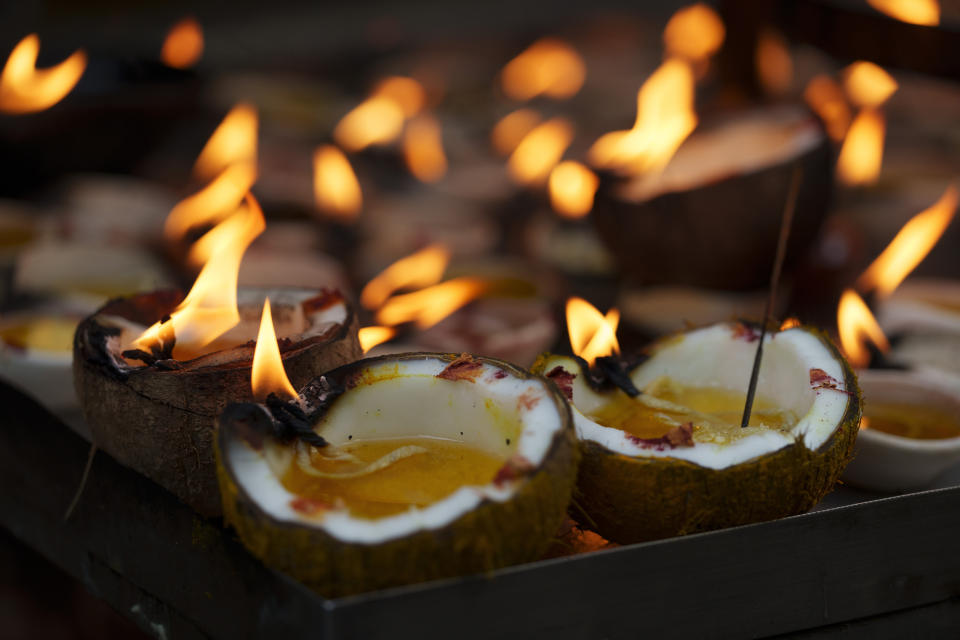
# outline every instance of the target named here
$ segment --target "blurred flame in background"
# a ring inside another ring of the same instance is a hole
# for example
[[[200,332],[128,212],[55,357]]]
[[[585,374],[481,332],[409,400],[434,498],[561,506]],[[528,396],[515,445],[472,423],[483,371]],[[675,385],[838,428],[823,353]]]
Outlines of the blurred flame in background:
[[[396,325],[414,321],[419,329],[424,329],[431,327],[484,293],[490,286],[484,279],[469,277],[462,277],[449,280],[411,293],[396,295],[387,300],[376,314],[376,322],[385,325]]]
[[[838,158],[837,167],[837,176],[846,185],[866,185],[876,182],[882,166],[885,131],[885,117],[875,109],[865,108],[858,114],[849,128]]]
[[[877,10],[898,20],[912,24],[930,26],[938,26],[940,21],[940,8],[937,0],[867,0],[868,4]]]
[[[871,312],[861,297],[852,290],[848,289],[843,292],[838,306],[837,317],[838,331],[842,348],[852,366],[860,368],[868,365],[870,360],[870,354],[866,344],[867,339],[878,347],[884,353],[890,350],[890,346],[888,340]]]
[[[241,102],[232,108],[208,140],[194,164],[194,175],[201,179],[209,179],[215,177],[228,167],[235,164],[245,163],[256,167],[257,159],[258,117],[256,109],[250,104]]]
[[[402,131],[405,117],[403,107],[392,98],[385,96],[373,96],[365,100],[345,115],[335,127],[333,135],[338,144],[348,151],[357,152],[373,145],[385,145],[397,139]]]
[[[280,397],[290,400],[297,398],[297,394],[285,372],[272,319],[271,306],[268,296],[264,302],[262,314],[252,363],[251,378],[251,386],[254,398],[259,401],[264,401],[272,392]]]
[[[866,61],[857,61],[846,68],[843,72],[844,88],[852,103],[858,106],[875,108],[880,106],[889,99],[898,87],[897,82],[883,69],[877,65]]]
[[[396,331],[393,327],[375,326],[367,326],[359,329],[358,334],[360,345],[364,353],[368,352],[370,349],[391,339],[396,335]]]
[[[264,221],[263,215],[256,203],[252,205],[245,203],[238,205],[233,213],[224,219],[198,239],[192,244],[187,255],[187,262],[192,269],[200,269],[212,256],[219,247],[235,238],[241,238],[259,227],[262,232]]]
[[[564,161],[554,167],[550,174],[549,181],[549,192],[551,204],[554,210],[563,217],[574,219],[583,217],[589,213],[592,208],[595,194],[600,180],[590,169],[578,162],[572,161]]]
[[[21,114],[42,111],[51,107],[64,98],[75,86],[86,69],[87,59],[85,52],[79,50],[57,65],[41,70],[36,69],[35,64],[39,53],[40,41],[37,34],[30,34],[22,39],[12,50],[0,75],[0,111],[13,114]]]
[[[667,56],[679,56],[694,62],[704,61],[717,51],[722,46],[725,36],[725,27],[719,15],[710,6],[700,3],[676,11],[666,25],[663,35],[663,39]]]
[[[494,127],[491,134],[491,141],[494,148],[500,155],[507,156],[513,152],[522,139],[540,123],[542,119],[540,114],[536,110],[528,108],[520,108],[504,116]]]
[[[541,95],[555,99],[566,99],[576,94],[582,86],[586,76],[586,66],[581,56],[571,45],[557,38],[547,37],[537,41],[508,63],[504,68],[501,75],[501,84],[504,94],[517,101],[525,101]]]
[[[371,94],[375,97],[382,97],[393,101],[401,110],[405,118],[411,118],[420,112],[426,104],[426,92],[423,86],[415,79],[404,76],[390,76],[380,81],[375,87]]]
[[[534,186],[545,182],[554,166],[559,162],[574,138],[574,128],[572,122],[565,118],[555,117],[533,128],[518,144],[508,160],[508,170],[511,177],[519,184]]]
[[[360,212],[363,202],[361,187],[349,161],[340,149],[332,145],[322,145],[315,150],[313,155],[314,191],[315,201],[318,209],[333,218],[346,222],[353,221]]]
[[[591,304],[580,297],[572,297],[567,300],[566,309],[566,321],[572,351],[592,365],[598,357],[619,353],[619,346],[616,336],[616,332],[620,317],[619,311],[615,308],[610,309],[605,316]]]
[[[757,76],[762,87],[769,95],[778,96],[786,94],[792,87],[794,68],[787,41],[778,31],[771,29],[764,29],[759,33],[755,55],[755,61]]]
[[[193,17],[186,17],[175,24],[168,33],[161,48],[161,61],[168,66],[181,69],[186,69],[196,64],[202,56],[204,45],[203,33],[200,24]]]
[[[421,288],[435,284],[441,280],[450,258],[450,251],[442,245],[434,244],[393,263],[369,282],[362,290],[360,298],[361,304],[368,309],[375,309],[381,306],[395,291],[406,288]]]
[[[403,136],[403,153],[406,164],[411,173],[422,182],[430,183],[438,181],[447,173],[447,162],[442,143],[442,134],[440,124],[436,117],[430,114],[424,113],[415,117],[408,122]]]
[[[804,92],[804,98],[810,107],[824,122],[828,135],[836,142],[842,141],[849,127],[852,116],[850,108],[845,99],[843,91],[838,83],[829,76],[821,74],[812,78],[808,83]]]

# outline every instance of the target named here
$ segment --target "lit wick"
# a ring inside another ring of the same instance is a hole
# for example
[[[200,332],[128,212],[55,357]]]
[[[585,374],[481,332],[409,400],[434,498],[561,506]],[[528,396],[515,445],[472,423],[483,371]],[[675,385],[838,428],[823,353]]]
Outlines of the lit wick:
[[[750,419],[758,380],[763,351],[763,346],[767,330],[776,297],[777,288],[784,260],[798,193],[799,186],[803,172],[798,164],[794,169],[782,218],[776,254],[770,281],[769,295],[767,299],[761,326],[761,331],[754,359],[741,422],[741,428],[747,427]]]
[[[259,401],[263,401],[272,394],[283,397],[288,400],[297,398],[297,393],[285,373],[274,329],[269,298],[265,298],[260,326],[252,364],[251,379],[251,384],[254,397]]]

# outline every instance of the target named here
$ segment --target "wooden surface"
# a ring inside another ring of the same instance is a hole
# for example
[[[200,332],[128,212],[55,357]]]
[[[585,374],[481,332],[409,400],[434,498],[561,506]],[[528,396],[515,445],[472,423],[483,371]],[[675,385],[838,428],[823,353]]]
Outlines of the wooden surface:
[[[774,522],[523,565],[495,573],[328,601],[267,569],[246,553],[219,521],[202,519],[153,483],[98,453],[85,493],[74,515],[65,524],[61,519],[86,461],[87,443],[29,399],[5,385],[0,385],[4,416],[0,439],[0,522],[15,535],[82,582],[155,637],[470,638],[632,638],[642,633],[652,637],[763,637],[804,631],[803,637],[902,637],[905,629],[950,628],[957,621],[960,592],[960,555],[955,552],[960,524],[960,488],[943,489],[832,508]]]

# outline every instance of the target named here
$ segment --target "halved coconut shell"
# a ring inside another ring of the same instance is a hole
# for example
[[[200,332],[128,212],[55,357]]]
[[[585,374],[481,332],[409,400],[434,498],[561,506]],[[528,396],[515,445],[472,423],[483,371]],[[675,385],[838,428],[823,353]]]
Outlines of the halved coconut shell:
[[[642,284],[683,284],[724,289],[756,289],[766,284],[773,262],[781,220],[795,165],[803,170],[787,255],[788,263],[802,256],[812,243],[826,214],[833,183],[831,149],[821,125],[806,109],[780,108],[750,111],[692,134],[662,173],[627,179],[606,174],[597,193],[592,216],[600,235],[624,274]]]
[[[595,390],[575,358],[548,355],[537,366],[564,385],[572,400],[575,423],[583,456],[578,480],[579,502],[584,522],[605,537],[623,544],[774,519],[808,511],[833,487],[851,456],[861,416],[860,393],[852,370],[827,337],[809,328],[796,328],[767,336],[757,392],[799,418],[787,434],[768,429],[724,444],[699,441],[695,428],[684,438],[641,439],[619,429],[603,426],[590,418],[612,399],[618,389]],[[648,358],[628,374],[638,390],[664,375],[684,385],[746,391],[759,332],[740,324],[721,324],[664,338],[648,349]]]
[[[564,518],[576,475],[577,451],[569,407],[553,383],[504,362],[482,357],[419,353],[366,359],[332,371],[303,389],[297,403],[313,430],[333,446],[368,438],[427,436],[459,441],[502,458],[503,466],[485,485],[465,486],[432,504],[377,518],[359,518],[343,507],[316,504],[291,492],[281,482],[274,453],[294,445],[278,435],[285,428],[282,411],[255,404],[231,404],[219,420],[216,447],[224,514],[248,549],[267,564],[296,578],[329,597],[403,584],[484,571],[540,558]]]
[[[212,448],[212,434],[216,418],[229,402],[251,399],[251,367],[261,307],[265,296],[270,295],[285,371],[294,385],[302,385],[323,372],[359,358],[362,354],[357,337],[358,323],[354,311],[338,293],[301,289],[241,289],[237,297],[242,321],[230,334],[235,345],[184,361],[168,359],[146,364],[125,359],[121,354],[138,332],[172,312],[183,297],[179,291],[159,291],[113,300],[79,324],[74,340],[73,365],[75,387],[95,444],[122,463],[155,480],[205,516],[221,513]]]

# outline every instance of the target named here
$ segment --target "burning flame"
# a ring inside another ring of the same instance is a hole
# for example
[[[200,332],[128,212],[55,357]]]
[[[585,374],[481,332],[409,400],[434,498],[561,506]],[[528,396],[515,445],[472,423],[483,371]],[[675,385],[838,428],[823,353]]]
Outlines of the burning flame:
[[[504,67],[501,78],[501,86],[507,96],[518,101],[525,101],[541,95],[556,99],[570,98],[578,92],[584,83],[586,72],[586,66],[581,56],[571,45],[559,39],[553,38],[543,38],[536,42],[512,60]]]
[[[197,63],[203,52],[204,42],[202,30],[198,22],[193,17],[187,17],[175,24],[170,30],[162,46],[161,53],[161,59],[163,63],[171,67],[182,69],[188,68]]]
[[[893,292],[905,278],[929,253],[943,234],[953,218],[958,204],[958,189],[952,184],[934,205],[916,215],[907,222],[890,243],[861,276],[857,285],[863,290],[876,289],[876,293],[883,298]]]
[[[393,296],[377,311],[376,318],[378,323],[391,326],[413,321],[421,329],[429,328],[482,294],[488,289],[488,282],[478,278],[462,277],[449,280],[411,293]]]
[[[560,160],[573,139],[574,131],[572,123],[565,118],[555,117],[537,126],[528,133],[515,148],[508,161],[508,171],[517,183],[529,185],[537,185],[545,182],[551,171]]]
[[[782,322],[779,330],[784,331],[802,326],[801,322],[798,318],[794,317],[789,317]]]
[[[391,339],[397,334],[395,328],[380,326],[369,326],[358,329],[358,338],[362,349],[364,353],[368,352],[370,349]]]
[[[256,109],[248,103],[240,103],[231,109],[209,139],[198,157],[194,166],[194,174],[200,179],[208,179],[218,175],[229,166],[244,163],[255,167],[257,160],[257,143],[258,117]]]
[[[266,226],[258,204],[251,194],[246,195],[246,204],[252,214],[243,218],[246,224],[233,224],[234,215],[222,224],[230,223],[234,233],[231,237],[224,234],[218,235],[219,240],[186,297],[170,315],[166,322],[158,322],[149,328],[133,342],[133,347],[148,351],[154,346],[162,346],[171,332],[176,341],[173,356],[181,360],[194,357],[204,348],[239,322],[239,313],[237,307],[237,282],[241,260],[246,249]]]
[[[537,111],[527,108],[521,108],[506,115],[494,126],[491,136],[492,145],[496,151],[502,155],[506,156],[512,153],[523,138],[541,122],[541,116]]]
[[[359,213],[363,204],[361,187],[347,157],[334,145],[323,145],[316,149],[313,156],[315,201],[319,209],[343,221],[352,221]]]
[[[760,83],[767,93],[774,95],[783,95],[790,90],[793,80],[793,63],[787,43],[783,36],[779,32],[769,29],[765,29],[760,32],[757,42],[755,59],[757,74]]]
[[[393,101],[402,111],[406,118],[411,118],[422,110],[426,102],[426,93],[422,85],[412,78],[400,76],[391,76],[381,81],[374,89],[371,95],[386,98]]]
[[[810,80],[804,92],[804,97],[811,108],[824,122],[828,134],[833,140],[838,142],[844,138],[851,121],[852,115],[841,88],[833,79],[825,75],[818,75]]]
[[[361,292],[360,301],[365,308],[375,309],[381,306],[395,291],[406,288],[421,288],[436,284],[442,277],[450,258],[450,251],[441,245],[431,245],[393,263],[369,282]]]
[[[679,56],[692,61],[701,61],[706,59],[717,51],[723,43],[725,36],[725,28],[722,20],[714,10],[705,4],[698,3],[677,11],[669,20],[662,35],[668,56]]]
[[[35,66],[39,51],[40,43],[38,34],[30,34],[21,40],[11,52],[0,76],[0,110],[7,113],[20,114],[42,111],[51,107],[64,98],[75,86],[84,72],[87,60],[85,53],[81,49],[75,52],[62,62],[56,65],[39,71]]]
[[[940,8],[937,0],[867,0],[868,4],[877,10],[898,20],[912,24],[928,26],[938,26],[940,19]]]
[[[849,129],[838,158],[837,173],[840,180],[849,185],[861,185],[870,184],[876,181],[881,170],[885,132],[885,119],[881,113],[873,109],[863,109],[854,120]]]
[[[898,83],[883,69],[874,63],[863,61],[859,61],[852,64],[844,70],[844,87],[852,102],[862,107],[878,107],[886,101],[898,88]]]
[[[190,229],[197,226],[219,222],[235,210],[256,180],[256,173],[253,164],[242,163],[227,167],[220,175],[199,192],[183,200],[173,208],[164,223],[164,237],[171,242],[175,242],[182,238]]]
[[[598,177],[587,167],[575,161],[566,161],[559,164],[551,171],[549,179],[549,190],[551,203],[554,210],[563,217],[574,219],[582,217],[589,213],[592,208],[595,194],[599,183]]]
[[[592,304],[579,297],[570,297],[566,305],[566,320],[571,347],[574,353],[593,365],[597,358],[619,352],[619,346],[616,336],[616,332],[620,317],[619,311],[615,308],[610,309],[606,315],[601,314]]]
[[[265,298],[261,320],[252,362],[251,385],[254,398],[259,401],[263,401],[272,393],[287,399],[295,399],[298,395],[285,373],[273,324],[269,298]]]
[[[391,97],[380,95],[368,98],[344,116],[334,129],[333,135],[336,141],[345,149],[352,152],[360,151],[371,145],[385,145],[395,140],[401,133],[405,118],[404,108]]]
[[[843,292],[838,307],[838,330],[842,348],[851,364],[855,367],[864,367],[869,364],[870,354],[866,346],[867,338],[883,352],[889,351],[890,346],[888,340],[868,307],[860,296],[852,290],[848,289]]]
[[[635,173],[658,170],[664,168],[681,144],[696,127],[697,119],[694,109],[694,76],[690,65],[678,59],[670,59],[665,62],[651,75],[638,92],[636,121],[632,130],[607,133],[597,140],[588,152],[590,161],[595,167],[626,170]]]
[[[447,162],[442,143],[442,137],[440,123],[435,117],[429,114],[423,114],[411,120],[406,127],[403,140],[403,153],[408,168],[415,177],[423,182],[430,183],[440,180],[445,174],[447,170]]]
[[[263,215],[257,205],[239,204],[234,213],[227,217],[193,243],[187,255],[187,262],[193,269],[200,269],[213,255],[217,249],[234,238],[243,237],[249,233],[259,234],[263,230],[265,225]]]

